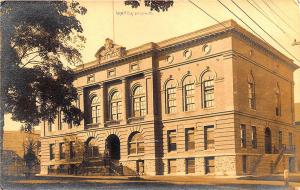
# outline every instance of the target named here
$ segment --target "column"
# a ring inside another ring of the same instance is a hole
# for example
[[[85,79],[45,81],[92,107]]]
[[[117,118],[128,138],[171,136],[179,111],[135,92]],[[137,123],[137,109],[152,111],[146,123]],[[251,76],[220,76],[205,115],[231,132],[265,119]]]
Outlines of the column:
[[[184,97],[183,90],[183,84],[179,84],[179,86],[176,91],[176,112],[179,113],[184,111],[184,105],[186,102],[185,103],[183,99],[184,99],[183,95]]]
[[[83,113],[84,111],[84,95],[82,87],[81,89],[77,89],[78,97],[78,101],[77,106]],[[80,124],[83,129],[85,124],[84,120],[83,121],[82,120]],[[83,118],[85,119],[85,117]]]
[[[153,76],[153,72],[149,73],[147,73],[145,74],[146,92],[147,112],[147,117],[149,118],[153,118],[155,114],[155,110],[154,95],[154,91]],[[160,93],[160,90],[158,89],[155,90],[157,91],[155,92]]]
[[[106,121],[106,115],[105,111],[107,110],[107,106],[106,102],[107,96],[105,92],[105,88],[104,90],[105,86],[104,83],[100,83],[99,85],[100,85],[99,93],[100,103],[100,116],[101,114],[100,118],[101,116],[100,121],[100,125],[103,126],[104,126],[104,125]]]
[[[122,123],[125,124],[127,123],[127,119],[128,111],[129,110],[128,107],[129,104],[127,102],[127,83],[126,78],[123,78],[122,81],[122,93],[121,91],[122,95],[121,93],[122,103]]]

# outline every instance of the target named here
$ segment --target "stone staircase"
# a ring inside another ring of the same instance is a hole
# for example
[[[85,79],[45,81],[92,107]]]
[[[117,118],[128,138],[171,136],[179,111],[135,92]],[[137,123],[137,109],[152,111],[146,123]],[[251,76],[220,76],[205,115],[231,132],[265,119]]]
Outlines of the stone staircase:
[[[282,153],[278,153],[280,154],[262,154],[256,158],[253,165],[251,169],[251,175],[269,175],[277,172],[277,169],[281,170],[280,169],[278,166],[280,165],[284,158],[284,154]]]
[[[102,161],[94,162],[88,162],[80,164],[79,168],[78,166],[77,174],[80,175],[88,175],[95,176],[99,175],[106,176],[118,176],[123,175],[123,166],[119,164],[119,162],[115,160],[100,160]]]

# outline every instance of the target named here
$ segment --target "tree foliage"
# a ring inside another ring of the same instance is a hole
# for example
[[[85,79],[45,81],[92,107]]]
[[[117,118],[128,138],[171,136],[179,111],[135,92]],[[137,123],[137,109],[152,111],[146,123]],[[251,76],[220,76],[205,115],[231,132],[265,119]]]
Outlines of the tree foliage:
[[[144,4],[146,7],[150,7],[151,12],[153,10],[154,10],[158,12],[163,11],[167,11],[172,5],[173,7],[173,0],[144,0]],[[136,8],[140,6],[141,4],[141,0],[125,0],[125,5],[128,5],[132,7],[132,8]]]
[[[29,170],[30,172],[35,166],[39,165],[40,161],[38,157],[39,149],[40,149],[40,145],[39,141],[35,140],[32,138],[28,138],[24,143],[24,159],[23,157],[26,166]]]
[[[28,126],[36,125],[43,120],[54,121],[58,109],[64,112],[64,121],[70,123],[78,124],[82,118],[82,113],[74,104],[77,98],[77,94],[76,90],[73,86],[74,74],[70,68],[64,66],[63,62],[74,64],[80,63],[81,59],[80,51],[86,39],[80,34],[84,31],[76,15],[83,15],[87,12],[85,8],[75,1],[7,1],[1,3],[1,49],[2,89],[0,89],[5,96],[1,96],[4,103],[6,113],[11,113],[13,120],[19,121],[24,123]]]

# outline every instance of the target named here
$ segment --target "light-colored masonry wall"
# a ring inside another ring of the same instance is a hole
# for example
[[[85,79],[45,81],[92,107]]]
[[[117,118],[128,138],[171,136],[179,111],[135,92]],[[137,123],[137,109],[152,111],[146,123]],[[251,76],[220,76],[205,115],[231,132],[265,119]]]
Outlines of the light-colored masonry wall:
[[[49,133],[47,124],[42,125],[41,139],[42,143],[41,162],[41,173],[47,174],[49,165],[56,167],[61,164],[79,163],[82,157],[72,161],[67,157],[63,160],[59,160],[59,143],[77,138],[82,143],[91,137],[95,138],[98,145],[100,154],[104,154],[106,140],[109,135],[116,134],[120,141],[120,161],[126,169],[124,174],[135,174],[138,160],[144,160],[145,175],[186,175],[186,158],[195,158],[195,174],[188,175],[205,175],[205,157],[214,157],[215,175],[239,175],[248,174],[261,175],[279,172],[288,167],[289,156],[294,158],[294,154],[265,154],[265,128],[270,127],[272,136],[272,145],[278,146],[278,130],[283,131],[283,144],[288,145],[288,132],[294,133],[293,122],[293,72],[295,68],[289,60],[270,47],[266,48],[285,61],[281,61],[275,56],[271,56],[254,44],[263,44],[258,39],[239,27],[233,20],[224,23],[234,32],[221,32],[225,30],[219,25],[155,44],[151,43],[126,51],[129,58],[107,64],[103,64],[96,61],[86,64],[77,71],[77,78],[74,83],[78,90],[79,97],[76,105],[87,114],[86,103],[92,94],[97,94],[100,99],[100,122],[96,127],[87,129],[86,120],[81,122],[81,125],[70,129],[65,123],[62,130],[58,130],[57,121],[52,125],[53,130]],[[145,117],[139,120],[132,119],[131,102],[132,89],[138,84],[145,90],[147,106],[147,113]],[[107,102],[111,90],[117,90],[121,93],[122,105],[122,118],[118,124],[107,122],[109,117]],[[214,106],[210,108],[203,108],[203,96],[201,78],[205,72],[212,72],[214,76]],[[187,77],[195,81],[195,109],[191,111],[184,111],[183,82]],[[140,132],[144,139],[145,153],[137,155],[128,155],[128,137],[134,132]],[[170,80],[176,83],[176,98],[177,112],[173,114],[166,113],[166,85]],[[248,99],[248,80],[250,73],[254,77],[256,93],[256,110],[249,109]],[[214,133],[215,148],[211,150],[204,150],[204,126],[214,126]],[[186,151],[185,128],[194,128],[195,134],[195,149],[191,151]],[[176,151],[168,152],[168,130],[176,130]],[[280,88],[281,97],[281,116],[275,116],[275,92],[277,84]],[[247,148],[241,148],[241,124],[246,124]],[[257,148],[253,149],[251,145],[251,126],[257,126]],[[176,159],[176,173],[169,174],[168,159]],[[55,160],[49,161],[49,147],[51,143],[55,143]],[[243,173],[242,156],[246,156],[246,173]],[[185,51],[190,51],[190,57],[184,57]],[[132,64],[138,64],[137,70],[132,70]],[[94,81],[88,83],[88,77],[94,77]],[[248,36],[252,41],[246,40],[241,34]],[[271,164],[279,160],[276,166],[272,168]],[[115,71],[114,75],[108,76],[109,71]]]

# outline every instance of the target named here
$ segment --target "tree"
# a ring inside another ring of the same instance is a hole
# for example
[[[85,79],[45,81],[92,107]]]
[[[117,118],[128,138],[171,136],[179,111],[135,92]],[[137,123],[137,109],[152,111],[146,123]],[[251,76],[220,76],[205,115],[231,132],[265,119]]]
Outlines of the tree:
[[[24,143],[23,145],[24,147],[24,158],[23,158],[25,165],[26,169],[28,169],[28,174],[32,173],[34,168],[40,164],[40,159],[39,161],[38,155],[40,147],[40,144],[38,140],[32,138],[28,138]]]
[[[172,5],[173,7],[173,0],[144,0],[144,4],[146,7],[150,7],[151,12],[153,10],[154,10],[158,12],[163,11],[167,11]],[[132,7],[132,8],[136,8],[140,6],[141,2],[141,0],[125,0],[125,5],[128,5]]]
[[[77,19],[75,15],[83,15],[87,12],[85,8],[75,1],[42,1],[38,2],[22,1],[9,1],[1,3],[1,18],[0,23],[1,31],[0,40],[1,44],[0,83],[0,165],[2,167],[3,134],[4,122],[4,113],[12,113],[12,119],[24,123],[29,131],[36,125],[43,121],[53,122],[56,116],[57,110],[64,111],[64,121],[78,125],[83,117],[82,113],[74,104],[77,98],[77,94],[76,90],[73,86],[74,74],[72,70],[63,65],[64,61],[73,64],[80,63],[81,59],[80,50],[83,46],[85,39],[81,34],[83,31],[81,24]],[[0,169],[0,176],[2,179],[2,169]]]

